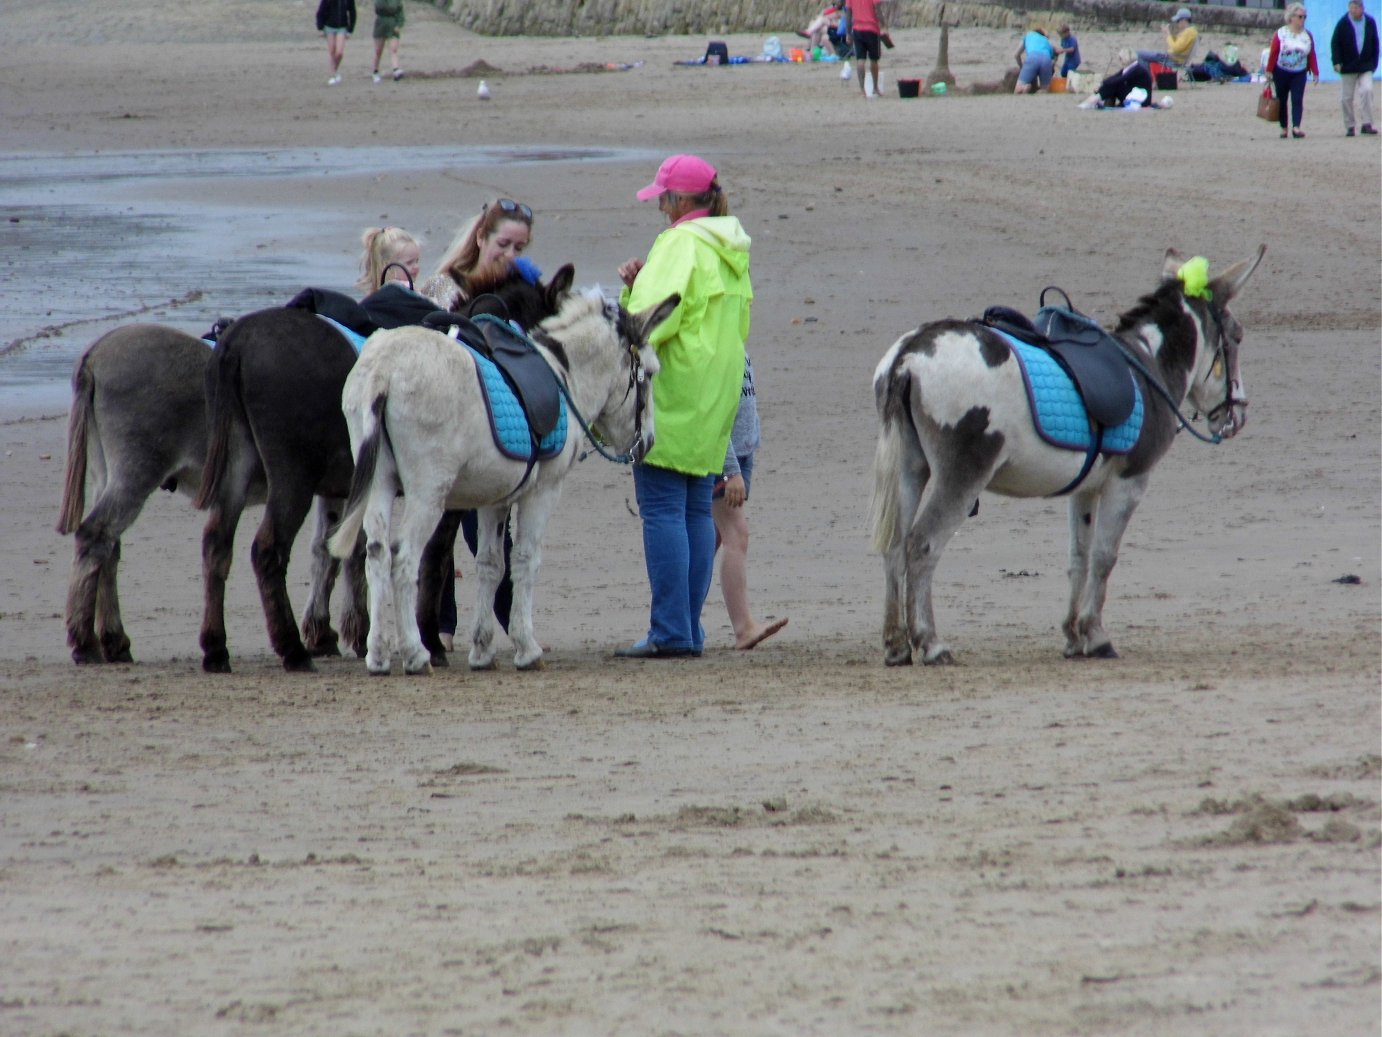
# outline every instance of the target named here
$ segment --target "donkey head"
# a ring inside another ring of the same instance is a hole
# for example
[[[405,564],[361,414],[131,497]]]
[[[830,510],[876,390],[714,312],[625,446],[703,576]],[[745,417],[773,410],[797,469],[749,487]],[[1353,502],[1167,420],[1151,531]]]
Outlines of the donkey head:
[[[563,300],[570,292],[574,276],[574,265],[566,264],[558,269],[548,284],[544,285],[539,281],[531,282],[515,270],[497,282],[477,288],[466,315],[472,317],[482,314],[487,314],[515,322],[524,329],[532,329],[559,310]]]
[[[1261,245],[1255,257],[1241,260],[1213,279],[1208,278],[1207,262],[1199,258],[1187,260],[1173,249],[1167,250],[1162,279],[1179,281],[1187,304],[1200,330],[1200,345],[1186,396],[1194,408],[1206,416],[1212,432],[1225,439],[1234,437],[1245,426],[1247,402],[1239,367],[1239,355],[1244,329],[1229,309],[1229,303],[1241,290],[1262,260],[1267,246]]]
[[[655,432],[652,380],[660,366],[655,351],[647,342],[652,331],[672,313],[680,302],[680,295],[672,294],[658,304],[634,315],[615,304],[606,302],[606,315],[618,335],[620,374],[611,380],[611,393],[595,423],[596,429],[607,442],[630,444],[624,451],[633,462],[641,461],[654,446]]]

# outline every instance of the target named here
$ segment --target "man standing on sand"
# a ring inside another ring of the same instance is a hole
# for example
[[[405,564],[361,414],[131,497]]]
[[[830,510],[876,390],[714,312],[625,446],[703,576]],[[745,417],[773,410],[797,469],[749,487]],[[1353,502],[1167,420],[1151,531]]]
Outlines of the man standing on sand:
[[[1365,13],[1362,0],[1349,0],[1346,14],[1337,24],[1331,40],[1331,62],[1335,71],[1340,74],[1342,110],[1347,138],[1355,135],[1355,100],[1357,104],[1357,114],[1361,119],[1360,132],[1365,135],[1377,135],[1373,122],[1373,77],[1379,63],[1379,36],[1376,21]]]
[[[849,21],[857,67],[857,76],[863,94],[867,99],[878,96],[880,48],[882,36],[886,28],[881,21],[877,0],[849,0]],[[866,58],[870,64],[867,73],[865,66]]]

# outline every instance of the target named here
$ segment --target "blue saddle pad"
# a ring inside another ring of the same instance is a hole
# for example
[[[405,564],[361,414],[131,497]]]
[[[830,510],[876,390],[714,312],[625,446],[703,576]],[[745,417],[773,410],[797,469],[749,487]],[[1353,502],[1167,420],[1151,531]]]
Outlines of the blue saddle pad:
[[[1089,452],[1094,442],[1089,416],[1075,384],[1050,354],[1002,332],[997,332],[1010,345],[1022,372],[1035,429],[1044,441],[1059,448]],[[1144,403],[1140,388],[1134,384],[1135,399],[1132,413],[1119,425],[1105,429],[1099,451],[1110,454],[1127,454],[1137,441],[1143,423]]]
[[[495,363],[468,345],[460,342],[469,351],[474,361],[481,392],[485,402],[496,447],[506,456],[512,459],[527,462],[531,456],[531,433],[528,418],[519,400]],[[559,395],[559,414],[555,428],[539,442],[536,460],[545,460],[558,454],[564,446],[567,438],[567,405],[564,396]]]
[[[321,314],[315,314],[322,320],[328,323],[338,331],[358,355],[360,352],[367,337],[328,316]]]

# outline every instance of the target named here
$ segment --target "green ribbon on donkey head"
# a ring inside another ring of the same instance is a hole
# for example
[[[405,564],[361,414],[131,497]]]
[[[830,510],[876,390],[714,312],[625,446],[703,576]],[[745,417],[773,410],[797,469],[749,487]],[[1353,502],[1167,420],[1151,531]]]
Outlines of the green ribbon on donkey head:
[[[1208,287],[1208,260],[1202,256],[1195,256],[1185,262],[1178,272],[1177,276],[1183,286],[1183,291],[1186,296],[1212,301],[1213,293]]]

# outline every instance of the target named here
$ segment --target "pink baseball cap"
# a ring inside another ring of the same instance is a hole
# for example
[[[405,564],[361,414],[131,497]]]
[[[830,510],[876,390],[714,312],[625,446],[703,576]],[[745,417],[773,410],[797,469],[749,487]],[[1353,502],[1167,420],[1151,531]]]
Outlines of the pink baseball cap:
[[[639,201],[649,200],[668,191],[691,194],[699,194],[709,190],[717,175],[716,169],[699,157],[688,154],[680,154],[669,157],[659,167],[653,183],[638,191],[636,196]]]

